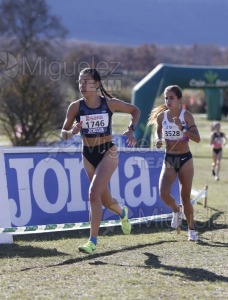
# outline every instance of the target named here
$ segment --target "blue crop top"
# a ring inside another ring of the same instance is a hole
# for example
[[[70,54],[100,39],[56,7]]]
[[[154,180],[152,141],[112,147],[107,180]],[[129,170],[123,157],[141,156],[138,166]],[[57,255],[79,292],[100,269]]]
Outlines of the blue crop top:
[[[82,121],[81,136],[90,137],[100,137],[110,135],[112,134],[112,116],[113,114],[109,108],[107,104],[107,102],[106,98],[101,96],[100,99],[101,99],[101,103],[99,107],[97,108],[89,108],[86,104],[83,98],[81,99],[80,100],[79,109],[78,113],[76,117],[76,121],[78,122]]]

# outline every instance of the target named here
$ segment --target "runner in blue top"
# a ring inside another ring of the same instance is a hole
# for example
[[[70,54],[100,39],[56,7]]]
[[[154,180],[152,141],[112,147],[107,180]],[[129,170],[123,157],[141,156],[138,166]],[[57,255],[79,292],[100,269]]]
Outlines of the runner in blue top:
[[[179,180],[182,203],[188,226],[188,241],[197,241],[197,236],[194,227],[194,223],[193,208],[190,200],[193,176],[194,172],[192,155],[189,148],[189,139],[198,143],[200,142],[200,136],[193,117],[190,112],[182,108],[182,91],[179,86],[175,85],[167,87],[164,92],[165,104],[162,105],[153,109],[149,118],[148,123],[149,125],[156,124],[156,133],[158,138],[156,141],[156,147],[159,148],[162,146],[164,138],[166,149],[165,158],[160,176],[159,185],[159,190],[160,196],[165,203],[173,209],[173,218],[171,224],[173,228],[179,229],[182,206],[178,206],[171,194],[171,188],[177,176]]]
[[[140,110],[135,106],[115,98],[109,93],[105,89],[102,83],[100,74],[96,69],[86,68],[81,71],[79,77],[79,87],[82,98],[71,103],[68,108],[62,130],[62,138],[65,140],[80,132],[83,143],[83,148],[82,152],[83,162],[86,172],[91,183],[89,189],[90,213],[90,221],[91,225],[89,242],[79,247],[79,251],[86,253],[91,254],[96,250],[97,238],[102,217],[102,205],[111,210],[120,216],[122,229],[125,234],[130,234],[131,230],[131,225],[128,218],[128,211],[127,207],[121,208],[116,199],[111,196],[108,185],[111,177],[118,165],[118,157],[117,148],[112,139],[112,114],[117,111],[127,113],[132,117],[127,130],[122,134],[127,136],[127,142],[129,146],[134,146],[136,142],[134,131],[140,116]]]

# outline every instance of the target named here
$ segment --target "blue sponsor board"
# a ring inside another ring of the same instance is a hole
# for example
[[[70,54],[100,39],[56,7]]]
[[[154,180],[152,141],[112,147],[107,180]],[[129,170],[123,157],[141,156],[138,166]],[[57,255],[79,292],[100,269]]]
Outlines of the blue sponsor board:
[[[85,222],[89,221],[89,209],[88,194],[89,182],[82,164],[82,159],[80,151],[75,148],[54,148],[50,149],[44,148],[13,148],[4,150],[5,178],[7,189],[11,223],[12,227],[24,226]],[[158,195],[158,183],[164,156],[164,151],[154,151],[147,149],[126,149],[119,150],[119,164],[110,181],[110,189],[113,197],[117,199],[120,205],[127,205],[129,209],[129,218],[137,218],[170,213],[171,209],[165,205]],[[118,218],[115,214],[104,208],[103,213],[103,220],[114,220]],[[178,202],[180,198],[179,191],[179,184],[177,179],[172,189],[172,194]]]

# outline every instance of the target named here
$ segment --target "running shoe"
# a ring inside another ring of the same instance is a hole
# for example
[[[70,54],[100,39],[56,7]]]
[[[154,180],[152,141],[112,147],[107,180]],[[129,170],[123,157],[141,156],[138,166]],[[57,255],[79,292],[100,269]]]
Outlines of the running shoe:
[[[125,235],[129,235],[131,233],[131,229],[132,227],[128,218],[128,209],[126,206],[124,207],[123,208],[125,212],[125,216],[122,220],[120,217],[121,222],[121,226],[122,230]]]
[[[89,254],[93,254],[95,252],[96,248],[96,246],[93,242],[89,241],[87,243],[82,246],[78,246],[80,247],[78,248],[80,252],[86,253]]]
[[[197,235],[195,230],[188,230],[188,241],[197,241]]]
[[[173,212],[173,214],[171,223],[171,227],[176,229],[178,234],[179,232],[180,234],[180,228],[182,212],[182,207],[183,206],[179,205],[179,211],[177,212]]]
[[[215,176],[216,174],[215,175],[215,171],[216,170],[212,169],[212,175]]]
[[[217,176],[215,176],[215,181],[219,181],[219,177]]]

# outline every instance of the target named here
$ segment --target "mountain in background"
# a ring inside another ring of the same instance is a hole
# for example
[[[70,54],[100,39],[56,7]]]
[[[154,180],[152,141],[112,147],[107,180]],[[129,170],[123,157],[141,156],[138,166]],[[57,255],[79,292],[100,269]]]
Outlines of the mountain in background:
[[[154,44],[162,46],[173,45],[180,45],[205,44],[223,46],[228,46],[228,39],[227,35],[228,23],[228,0],[117,0],[113,1],[107,0],[46,0],[53,14],[59,16],[63,24],[69,31],[68,38],[73,39],[100,43],[129,45]]]

